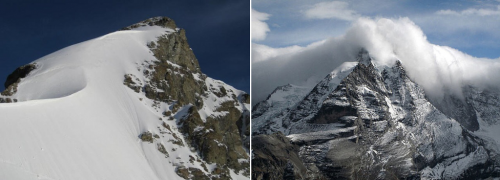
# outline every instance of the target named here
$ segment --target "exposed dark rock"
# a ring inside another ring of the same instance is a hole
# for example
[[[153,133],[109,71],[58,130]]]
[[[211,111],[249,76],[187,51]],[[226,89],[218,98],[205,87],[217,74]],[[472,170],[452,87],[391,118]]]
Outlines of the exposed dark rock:
[[[163,145],[164,144],[158,143],[157,142],[157,147],[158,151],[160,151],[163,155],[164,153],[165,157],[169,157],[169,153],[168,153]]]
[[[162,114],[170,120],[174,120],[172,115],[178,112],[182,107],[189,107],[188,114],[178,121],[178,128],[185,137],[185,144],[193,148],[206,163],[216,163],[217,167],[212,174],[216,174],[219,179],[230,179],[229,167],[239,173],[249,175],[249,162],[239,162],[239,159],[249,159],[243,145],[243,140],[249,142],[245,132],[242,128],[249,128],[248,114],[242,115],[241,111],[235,107],[240,105],[239,99],[233,94],[231,89],[227,89],[223,86],[212,87],[209,89],[205,84],[206,75],[202,73],[197,60],[187,41],[185,30],[177,28],[172,20],[168,18],[158,17],[143,21],[123,29],[127,30],[145,26],[161,26],[175,30],[159,37],[156,41],[147,43],[156,60],[146,60],[139,69],[148,80],[143,82],[130,75],[125,75],[124,84],[137,92],[144,92],[145,96],[155,102],[166,102],[172,106]],[[228,101],[221,104],[216,111],[228,113],[222,117],[210,117],[203,121],[197,111],[203,107],[203,100],[210,92],[221,98],[229,96],[235,101]],[[203,174],[205,173],[197,169],[183,168],[178,168],[177,172],[182,178],[203,179],[207,177],[197,176],[196,173]],[[168,142],[181,146],[185,145],[181,138],[165,123],[163,123],[164,131],[159,131],[174,136]],[[149,134],[145,134],[145,141],[153,142]],[[161,153],[163,148],[158,147]]]
[[[244,100],[243,102],[247,104],[250,104],[250,95],[248,94],[244,94],[241,96],[245,99]]]
[[[177,167],[176,172],[179,176],[185,179],[200,180],[208,180],[212,179],[199,169],[191,167],[187,168],[183,166],[179,166],[181,167]],[[218,177],[218,179],[228,179],[228,177]]]
[[[247,149],[250,149],[250,112],[246,111],[244,111],[236,123],[237,123],[238,129],[242,140],[244,145]]]
[[[182,132],[186,134],[190,145],[196,148],[200,151],[202,158],[209,163],[215,163],[219,166],[224,167],[231,167],[237,172],[243,169],[245,174],[249,174],[247,167],[250,165],[247,163],[240,163],[237,159],[247,159],[248,157],[243,147],[242,140],[239,133],[237,122],[241,115],[240,111],[233,106],[221,106],[218,110],[230,112],[225,116],[216,118],[208,117],[205,123],[202,121],[197,111],[196,107],[192,106],[189,110],[189,115],[184,119],[179,122],[182,124]]]
[[[134,29],[139,27],[148,26],[159,26],[174,29],[178,28],[177,27],[174,21],[174,20],[171,19],[167,17],[154,17],[140,22],[135,24],[121,29],[122,30],[129,30]]]
[[[172,135],[174,138],[174,140],[169,140],[169,142],[173,142],[172,143],[180,146],[184,146],[184,144],[181,138],[180,138],[176,135],[178,134],[172,133]]]
[[[124,81],[124,85],[128,86],[130,88],[136,92],[139,93],[142,87],[135,82],[133,78],[135,77],[131,74],[126,74],[125,77]],[[135,76],[136,81],[140,81],[136,78]]]
[[[6,97],[5,98],[1,97],[0,98],[0,103],[10,103],[17,102],[17,99],[13,99]]]
[[[162,113],[164,114],[163,115],[166,117],[171,115],[173,113],[170,111],[166,111]]]
[[[316,115],[310,122],[311,123],[324,124],[335,123],[339,122],[342,117],[347,116],[355,116],[357,115],[356,110],[350,106],[344,106],[332,105],[330,106],[326,105],[321,107],[321,108]]]
[[[8,76],[6,81],[4,84],[4,85],[6,89],[2,92],[0,94],[6,96],[10,96],[16,93],[17,91],[17,87],[19,82],[20,83],[22,78],[25,78],[29,73],[35,69],[36,69],[36,64],[26,64],[28,65],[24,65],[18,68]]]
[[[339,84],[331,83],[329,75],[321,82],[301,101],[281,111],[290,112],[283,116],[268,116],[266,109],[277,112],[277,108],[272,109],[270,105],[260,102],[258,116],[271,117],[269,121],[282,121],[281,127],[263,126],[255,132],[270,133],[273,129],[282,130],[293,139],[292,145],[296,146],[296,154],[307,171],[306,175],[314,172],[320,176],[313,179],[481,179],[500,176],[496,151],[488,149],[489,143],[469,131],[476,128],[477,119],[475,110],[485,123],[497,122],[493,118],[498,116],[500,104],[499,96],[487,89],[465,88],[463,100],[457,97],[445,97],[445,104],[451,104],[450,111],[437,109],[426,97],[423,89],[408,77],[401,63],[397,62],[393,67],[382,67],[382,73],[373,65],[368,55],[360,55],[359,62]],[[286,179],[284,173],[290,169],[296,169],[297,161],[292,161],[293,157],[283,144],[266,142],[275,139],[274,134],[253,136],[253,151],[252,172],[253,178],[274,179]],[[292,176],[287,179],[306,179],[311,177]],[[463,119],[456,121],[451,118],[456,116]],[[275,154],[283,154],[287,157],[281,158]],[[264,148],[273,149],[262,153]],[[455,111],[461,111],[450,116]]]
[[[360,101],[368,101],[373,108],[380,112],[384,111],[388,108],[383,97],[387,95],[387,91],[382,77],[378,75],[374,66],[370,63],[366,65],[360,62],[347,77],[342,80],[335,90],[336,93],[332,93],[329,98],[333,101],[343,101],[346,99],[345,103],[335,104],[337,103],[324,103],[323,105],[314,118],[310,120],[310,123],[334,123],[340,121],[340,118],[346,116],[357,116],[361,114],[353,106]],[[375,90],[373,93],[360,94],[358,88],[361,86]],[[385,114],[374,121],[387,119],[386,114]]]
[[[185,179],[189,179],[190,177],[190,173],[188,169],[183,166],[179,167],[177,167],[176,170],[177,175],[178,175],[183,178]]]
[[[289,139],[279,132],[269,135],[257,135],[252,138],[253,157],[252,158],[252,179],[257,180],[266,180],[271,179],[275,180],[288,179],[304,179],[308,178],[308,173],[310,173],[302,161],[298,154],[299,150],[298,146],[291,144]]]
[[[147,142],[153,143],[154,138],[153,133],[152,133],[148,131],[146,132],[145,132],[140,135],[139,136],[139,137],[142,141]],[[159,135],[154,134],[157,136]]]
[[[146,97],[165,102],[175,100],[177,101],[176,106],[177,108],[184,105],[192,104],[199,108],[202,108],[203,103],[198,96],[204,94],[204,83],[196,81],[192,74],[200,74],[200,77],[204,79],[205,76],[201,73],[198,62],[187,42],[184,30],[183,30],[159,37],[154,48],[150,49],[159,61],[155,61],[154,64],[149,66],[150,70],[146,74],[151,80],[144,86],[144,90]]]
[[[19,81],[19,79],[26,77],[32,70],[36,69],[36,64],[26,64],[28,65],[24,65],[18,68],[12,73],[8,76],[6,82],[4,83],[4,87],[7,88],[11,85]]]
[[[227,95],[226,89],[222,86],[221,86],[219,90],[219,92],[214,92],[215,95],[219,97],[223,97]]]
[[[164,122],[162,124],[163,128],[164,127],[170,131],[172,131],[169,125]]]

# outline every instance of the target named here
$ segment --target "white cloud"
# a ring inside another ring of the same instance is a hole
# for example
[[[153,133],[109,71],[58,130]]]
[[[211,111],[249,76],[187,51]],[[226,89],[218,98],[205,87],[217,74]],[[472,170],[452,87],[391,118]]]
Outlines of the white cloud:
[[[268,57],[264,60],[252,62],[252,86],[253,102],[258,102],[264,99],[277,86],[288,84],[304,85],[305,82],[318,81],[345,61],[355,61],[355,57],[361,48],[365,48],[379,65],[392,65],[397,59],[401,60],[410,78],[423,87],[428,97],[439,100],[446,92],[461,96],[461,87],[465,84],[471,84],[480,87],[500,87],[500,59],[493,60],[473,57],[450,47],[434,45],[428,42],[426,36],[420,28],[408,18],[391,19],[381,18],[377,19],[359,18],[348,30],[344,35],[336,38],[330,38],[319,44],[302,48],[292,53],[278,53]]]
[[[314,5],[309,9],[304,12],[305,16],[310,19],[338,19],[347,21],[351,21],[359,17],[359,15],[355,11],[348,8],[349,3],[345,2],[337,1],[333,1],[331,2],[321,2]]]
[[[263,40],[266,38],[266,34],[270,31],[268,24],[263,21],[269,20],[268,19],[270,15],[266,13],[259,12],[253,9],[251,11],[251,39],[256,41]]]
[[[438,42],[441,44],[446,44],[455,47],[463,48],[466,47],[499,47],[500,35],[500,14],[500,6],[496,6],[495,8],[488,8],[484,7],[480,8],[469,8],[461,11],[449,10],[440,10],[430,14],[417,14],[412,16],[411,19],[415,22],[429,35],[434,37],[433,42]]]
[[[283,55],[284,54],[292,54],[298,52],[303,49],[302,47],[298,46],[293,46],[282,48],[274,48],[264,45],[253,43],[252,44],[252,62],[256,62],[261,61],[268,60],[268,59]]]
[[[500,15],[500,5],[495,9],[488,9],[482,8],[478,9],[474,8],[469,8],[461,11],[445,10],[440,10],[435,13],[438,15],[451,15],[460,16],[458,15],[467,16],[496,16]]]
[[[297,46],[297,45],[280,48],[274,48],[264,45],[260,44],[252,43],[252,63],[254,62],[263,61],[280,56],[287,55],[293,55],[307,49],[315,47],[320,45],[325,42],[323,41],[319,41],[311,44],[305,47]]]

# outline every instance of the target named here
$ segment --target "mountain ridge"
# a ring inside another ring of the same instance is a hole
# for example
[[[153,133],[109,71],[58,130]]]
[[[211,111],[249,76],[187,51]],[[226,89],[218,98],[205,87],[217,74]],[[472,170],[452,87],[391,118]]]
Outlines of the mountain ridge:
[[[2,94],[2,98],[16,99],[16,103],[4,103],[0,104],[2,142],[0,166],[5,167],[0,176],[3,180],[21,177],[25,179],[93,179],[105,178],[110,179],[247,179],[249,175],[248,134],[249,128],[247,94],[221,81],[210,78],[201,72],[198,62],[187,42],[185,30],[176,27],[174,21],[165,17],[156,17],[137,23],[122,30],[67,47],[34,61],[35,69],[16,80],[15,90],[6,95]],[[13,137],[7,134],[18,134]]]
[[[495,140],[489,140],[472,131],[467,130],[467,125],[455,120],[444,114],[428,100],[423,89],[409,78],[402,63],[398,60],[393,66],[375,65],[366,51],[361,50],[358,54],[357,63],[340,82],[326,86],[329,76],[319,83],[290,110],[284,111],[288,114],[276,119],[256,119],[269,124],[281,121],[282,126],[272,130],[271,126],[254,127],[254,135],[261,134],[258,138],[263,138],[281,130],[289,139],[291,143],[300,147],[297,152],[308,170],[308,178],[298,174],[293,176],[300,179],[334,178],[347,179],[390,179],[397,178],[416,179],[483,178],[499,176],[497,154],[497,147]],[[272,159],[258,159],[269,163],[262,163],[274,167]],[[261,114],[277,112],[277,110],[270,111],[255,109],[261,111]],[[266,177],[266,171],[253,173]],[[263,147],[254,147],[253,151],[260,152]]]

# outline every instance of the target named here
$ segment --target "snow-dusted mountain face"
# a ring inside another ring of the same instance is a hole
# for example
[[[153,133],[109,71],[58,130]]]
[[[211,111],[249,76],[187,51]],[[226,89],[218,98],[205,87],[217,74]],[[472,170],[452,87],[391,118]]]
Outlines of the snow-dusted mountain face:
[[[206,76],[200,69],[198,61],[189,47],[184,30],[177,28],[173,20],[165,17],[155,17],[133,25],[116,32],[68,47],[39,59],[14,71],[5,83],[6,89],[0,97],[0,179],[121,179],[146,179],[249,179],[249,174],[249,95],[222,82]]]
[[[309,179],[481,179],[500,176],[499,142],[500,96],[495,88],[479,88],[466,84],[462,89],[464,96],[445,94],[442,101],[430,101],[423,88],[412,80],[399,60],[391,64],[377,64],[366,50],[362,49],[351,62],[346,62],[332,72],[311,89],[292,85],[278,87],[266,100],[259,103],[253,109],[252,126],[253,142],[260,145],[252,147],[253,179],[282,178]],[[290,159],[280,158],[282,154],[289,154]]]

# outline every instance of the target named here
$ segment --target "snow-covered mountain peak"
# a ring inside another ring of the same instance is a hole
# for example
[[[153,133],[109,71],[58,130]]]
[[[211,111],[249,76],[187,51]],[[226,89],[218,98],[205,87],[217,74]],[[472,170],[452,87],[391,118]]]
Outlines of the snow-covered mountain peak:
[[[14,179],[19,176],[28,179],[149,179],[247,179],[249,175],[248,139],[249,131],[249,95],[221,81],[213,79],[202,73],[197,60],[187,41],[185,30],[177,29],[170,18],[153,18],[131,26],[130,30],[115,32],[70,46],[43,57],[16,71],[9,86],[0,97],[0,102],[17,102],[13,103],[0,103],[0,143],[0,179]]]
[[[294,104],[281,107],[263,108],[256,109],[263,115],[258,117],[259,126],[253,126],[252,131],[259,135],[259,139],[276,136],[274,132],[279,131],[284,133],[292,144],[287,149],[287,153],[299,155],[299,160],[290,158],[288,166],[276,165],[274,161],[260,157],[256,161],[270,169],[282,169],[286,177],[304,177],[314,179],[379,179],[402,178],[440,179],[485,178],[498,175],[498,164],[497,153],[499,148],[495,129],[499,125],[483,126],[499,117],[492,109],[499,110],[498,95],[473,88],[465,92],[470,100],[466,103],[478,111],[478,121],[482,124],[479,131],[473,132],[467,129],[475,126],[473,121],[466,119],[457,120],[453,118],[467,114],[467,110],[457,114],[460,109],[452,111],[443,111],[427,99],[424,89],[409,77],[401,62],[397,61],[391,66],[382,65],[376,68],[372,62],[359,61],[344,75],[332,73],[317,85],[301,100]],[[265,148],[265,144],[254,148],[255,154],[261,154]],[[332,84],[333,74],[343,78]],[[254,175],[264,175],[269,172],[259,171]],[[272,157],[279,154],[266,150]],[[469,108],[458,103],[454,107]],[[284,112],[278,116],[270,116],[277,112]],[[279,173],[271,176],[279,176]],[[457,102],[451,100],[452,104]]]

